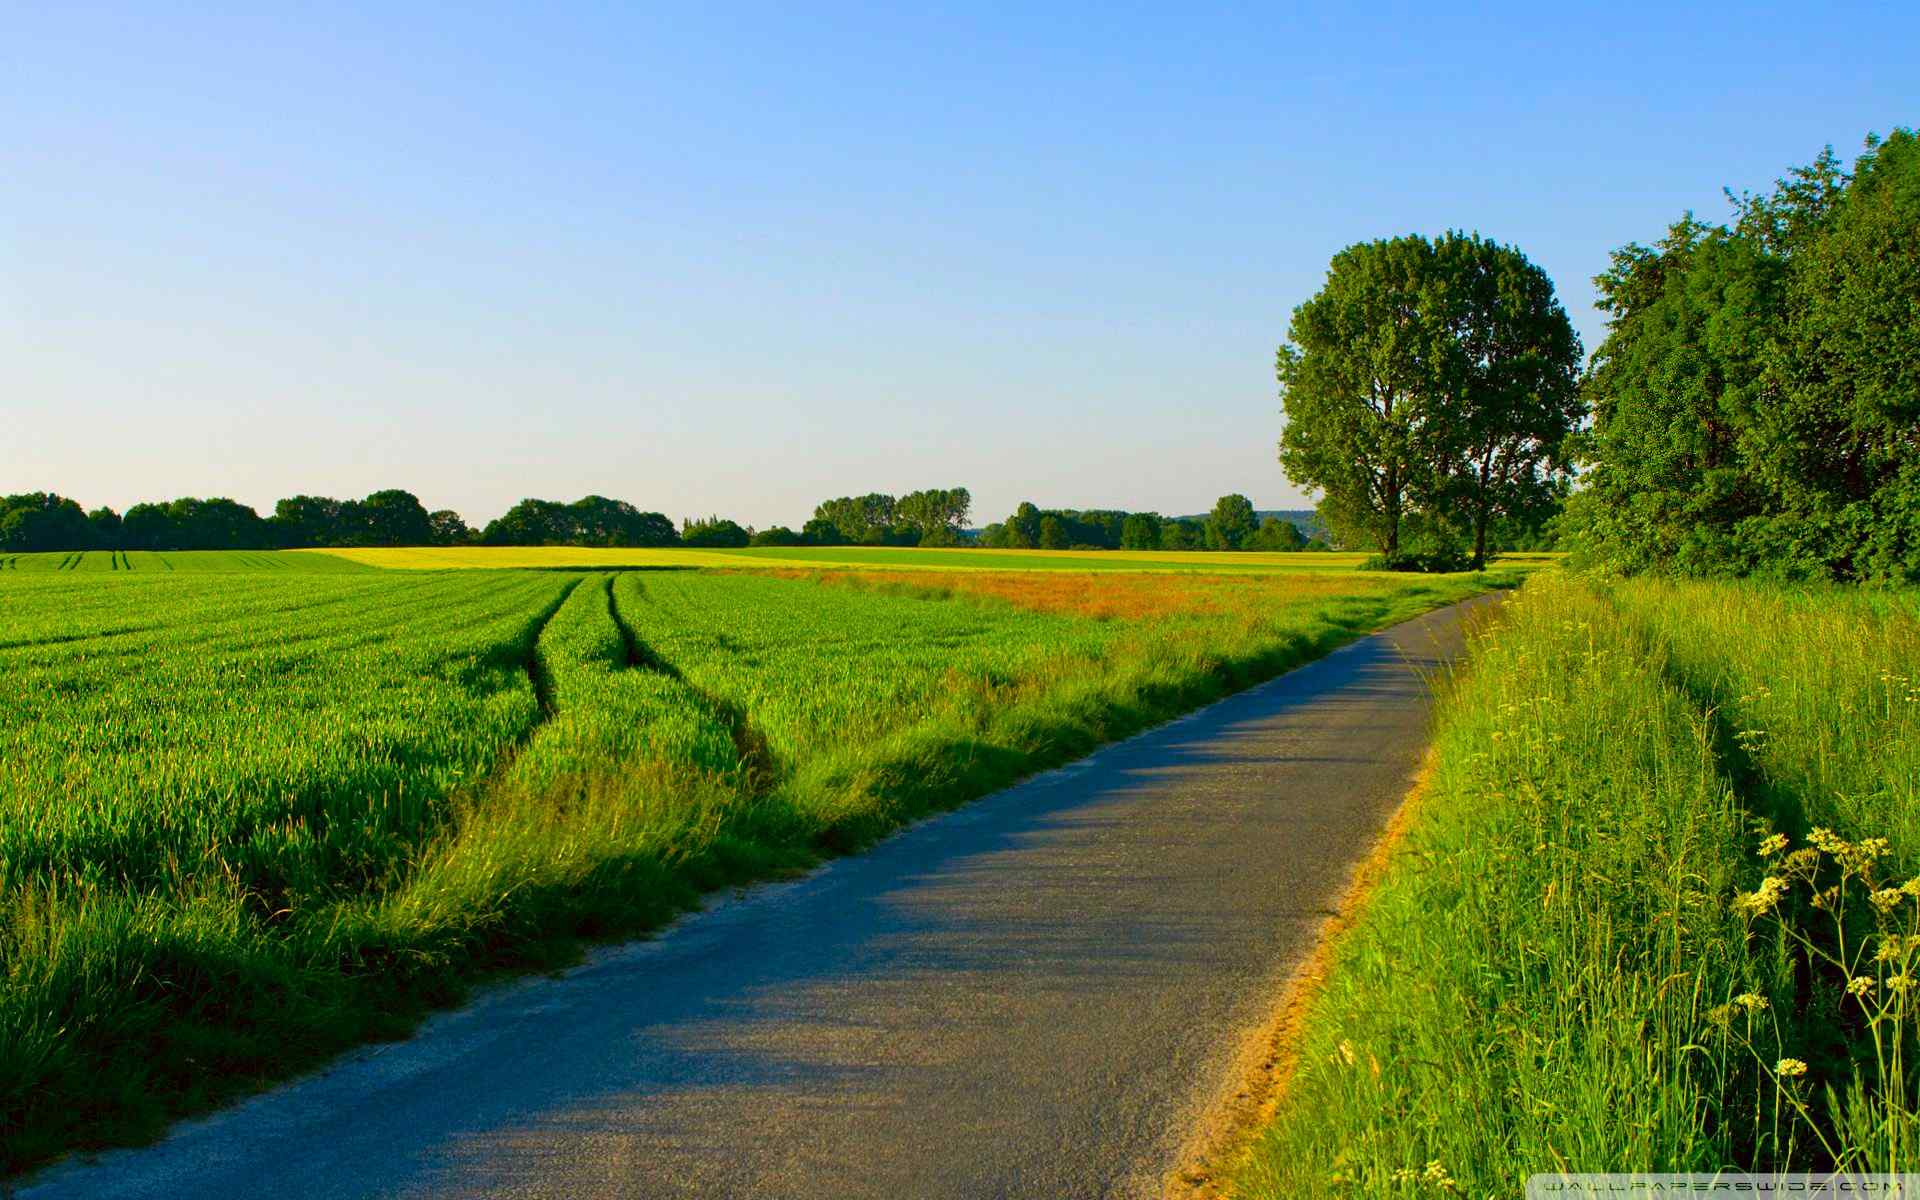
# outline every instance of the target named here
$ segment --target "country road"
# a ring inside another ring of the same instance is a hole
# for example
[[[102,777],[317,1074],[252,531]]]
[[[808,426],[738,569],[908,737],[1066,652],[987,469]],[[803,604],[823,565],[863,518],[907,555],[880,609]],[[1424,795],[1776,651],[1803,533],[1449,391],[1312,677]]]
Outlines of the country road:
[[[1225,1080],[1238,1033],[1259,1024],[1406,788],[1423,750],[1430,701],[1419,674],[1460,649],[1462,614],[1484,596],[1379,633],[1273,681],[936,819],[794,882],[756,888],[683,920],[653,940],[603,950],[563,977],[515,982],[428,1023],[414,1040],[353,1053],[326,1071],[177,1130],[162,1144],[54,1167],[18,1190],[22,1198],[90,1197],[450,1197],[1080,1198],[1155,1195],[1201,1110]]]

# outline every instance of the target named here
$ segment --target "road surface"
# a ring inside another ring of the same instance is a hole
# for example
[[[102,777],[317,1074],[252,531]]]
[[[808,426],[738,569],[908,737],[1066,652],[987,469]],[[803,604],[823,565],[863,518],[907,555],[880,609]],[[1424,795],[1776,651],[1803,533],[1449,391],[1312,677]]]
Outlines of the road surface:
[[[756,888],[683,920],[655,939],[602,951],[564,977],[522,980],[428,1023],[412,1041],[358,1051],[328,1070],[176,1130],[160,1144],[59,1165],[19,1192],[25,1198],[451,1197],[1071,1198],[1156,1195],[1184,1140],[1226,1078],[1238,1033],[1259,1024],[1406,788],[1425,746],[1429,701],[1419,673],[1459,650],[1462,605],[1375,634],[1276,680],[911,829],[798,881]]]

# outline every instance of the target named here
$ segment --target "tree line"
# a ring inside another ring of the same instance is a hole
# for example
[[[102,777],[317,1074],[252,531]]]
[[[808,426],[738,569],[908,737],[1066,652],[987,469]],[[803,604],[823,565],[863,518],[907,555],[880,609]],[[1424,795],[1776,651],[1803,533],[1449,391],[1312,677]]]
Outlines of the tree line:
[[[429,511],[413,493],[397,489],[382,490],[358,500],[302,495],[283,499],[264,517],[251,507],[227,498],[189,498],[133,505],[124,515],[104,506],[87,512],[76,500],[41,491],[0,497],[0,551],[21,552],[101,550],[248,550],[372,546],[483,546],[724,547],[755,545],[966,545],[965,525],[972,500],[966,488],[920,490],[897,498],[879,494],[823,501],[801,534],[780,525],[759,531],[724,517],[685,518],[678,526],[662,513],[642,510],[630,503],[593,494],[569,503],[527,497],[479,530],[471,527],[453,510]]]
[[[1596,279],[1609,327],[1583,384],[1594,422],[1577,447],[1583,476],[1563,525],[1576,559],[1627,571],[1899,583],[1920,581],[1920,136],[1901,128],[1882,141],[1870,137],[1849,171],[1829,149],[1761,195],[1729,193],[1731,221],[1712,225],[1685,214],[1651,245],[1631,244],[1614,252],[1610,269]]]
[[[11,552],[102,550],[249,550],[336,547],[575,545],[597,547],[906,546],[1068,549],[1266,550],[1325,549],[1325,541],[1307,538],[1294,522],[1257,514],[1245,495],[1223,496],[1207,517],[1165,517],[1153,512],[1039,509],[1029,502],[976,536],[967,527],[972,502],[968,488],[954,487],[892,495],[876,493],[823,500],[800,531],[777,525],[759,531],[718,515],[674,521],[621,500],[592,495],[567,503],[527,497],[481,529],[472,528],[454,510],[429,510],[410,492],[389,488],[355,501],[299,494],[279,501],[269,516],[228,498],[187,498],[132,506],[124,515],[105,507],[87,511],[73,500],[43,491],[0,497],[0,550]]]
[[[1309,539],[1294,522],[1270,515],[1260,518],[1248,498],[1237,493],[1221,497],[1206,517],[1165,517],[1158,513],[1099,510],[1041,509],[1025,501],[1004,521],[988,524],[980,533],[981,546],[1006,549],[1243,550],[1284,551],[1328,548],[1322,539]]]
[[[748,532],[728,520],[717,524],[739,531],[737,543],[723,533],[716,541],[714,523],[689,520],[683,531],[662,514],[642,511],[627,502],[592,495],[568,504],[527,498],[481,529],[473,529],[453,510],[429,511],[412,492],[388,488],[358,500],[302,495],[282,499],[265,518],[253,508],[227,498],[188,498],[132,505],[123,515],[106,506],[88,511],[74,500],[44,491],[0,497],[0,550],[11,552],[101,550],[249,550],[339,547],[498,545],[562,545],[632,547],[678,545],[747,544]]]
[[[88,511],[71,499],[44,491],[0,497],[0,549],[11,551],[278,549],[311,546],[384,546],[458,544],[470,540],[471,532],[451,510],[429,512],[412,493],[392,489],[375,492],[358,501],[298,495],[279,502],[272,516],[263,517],[252,507],[227,498],[187,498],[133,505],[123,514],[104,506]]]

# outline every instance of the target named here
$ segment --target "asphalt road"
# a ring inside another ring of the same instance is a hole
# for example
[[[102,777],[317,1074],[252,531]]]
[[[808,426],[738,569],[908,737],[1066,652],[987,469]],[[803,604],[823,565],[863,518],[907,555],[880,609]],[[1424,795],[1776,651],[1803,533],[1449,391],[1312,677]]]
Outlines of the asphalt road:
[[[1276,680],[912,829],[796,882],[757,888],[680,922],[656,939],[604,951],[563,977],[518,982],[430,1022],[412,1041],[360,1051],[322,1073],[175,1130],[162,1144],[58,1166],[18,1193],[24,1197],[499,1197],[1082,1198],[1155,1194],[1203,1106],[1225,1080],[1238,1032],[1259,1023],[1404,791],[1423,751],[1429,699],[1417,672],[1458,651],[1461,605],[1371,636]]]

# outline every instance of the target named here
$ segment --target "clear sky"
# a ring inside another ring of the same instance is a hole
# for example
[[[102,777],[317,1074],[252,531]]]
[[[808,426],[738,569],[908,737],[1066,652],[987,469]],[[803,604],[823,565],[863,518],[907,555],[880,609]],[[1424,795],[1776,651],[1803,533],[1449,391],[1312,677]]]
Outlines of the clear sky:
[[[523,496],[615,495],[654,510],[798,525],[823,496],[960,484],[973,488],[980,523],[1020,502],[1198,512],[1231,490],[1268,509],[1299,502],[1273,460],[1280,422],[1271,363],[1292,308],[1319,287],[1330,254],[1358,239],[1460,227],[1516,244],[1550,272],[1590,350],[1602,332],[1589,283],[1616,244],[1653,238],[1686,209],[1723,216],[1722,186],[1757,189],[1830,143],[1850,158],[1867,132],[1920,123],[1920,5],[1794,5],[1716,9],[1668,3],[1208,7],[1194,4],[1009,6],[433,6],[72,5],[0,3],[0,492],[53,489],[92,505],[225,494],[262,508],[293,492],[352,495],[396,485],[480,523]]]

